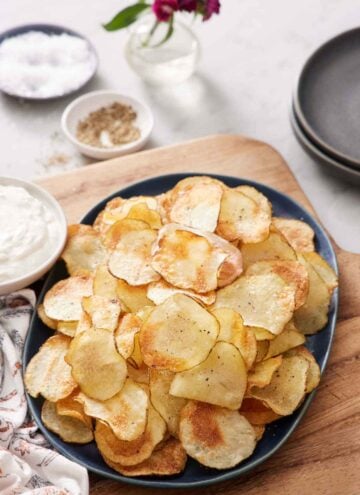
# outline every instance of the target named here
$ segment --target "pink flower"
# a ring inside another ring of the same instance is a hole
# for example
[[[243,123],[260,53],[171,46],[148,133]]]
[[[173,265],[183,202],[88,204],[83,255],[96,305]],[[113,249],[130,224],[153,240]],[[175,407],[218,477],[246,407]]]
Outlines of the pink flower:
[[[178,10],[179,6],[177,0],[155,0],[152,6],[152,9],[156,16],[159,22],[167,22],[173,14],[174,12]]]
[[[220,0],[205,0],[203,21],[204,20],[205,21],[209,19],[214,14],[219,14],[220,10]]]
[[[179,8],[180,11],[195,12],[197,9],[197,5],[198,1],[196,0],[178,0]]]

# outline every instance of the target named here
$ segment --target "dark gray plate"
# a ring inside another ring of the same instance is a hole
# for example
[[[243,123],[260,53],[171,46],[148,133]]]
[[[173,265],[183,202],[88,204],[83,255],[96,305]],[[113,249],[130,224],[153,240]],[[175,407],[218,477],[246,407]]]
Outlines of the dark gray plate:
[[[55,449],[91,471],[112,479],[137,485],[161,488],[184,488],[205,486],[243,475],[263,462],[276,452],[290,436],[304,415],[316,392],[312,392],[292,415],[283,418],[267,426],[265,433],[252,455],[238,466],[222,471],[206,468],[192,459],[188,460],[185,470],[177,476],[165,477],[142,477],[128,478],[119,474],[105,464],[94,442],[85,445],[67,444],[44,426],[41,419],[41,408],[43,400],[39,398],[35,399],[27,395],[29,407],[40,429]],[[273,206],[274,215],[300,219],[308,223],[315,231],[316,249],[337,272],[337,263],[335,253],[327,234],[318,222],[301,206],[288,196],[260,183],[234,177],[213,175],[231,187],[244,184],[254,186],[267,196]],[[199,175],[194,173],[167,175],[151,178],[131,185],[113,194],[93,207],[84,217],[81,223],[92,224],[100,211],[104,208],[107,201],[119,195],[125,198],[141,195],[157,195],[170,189],[180,180],[190,175]],[[335,329],[338,305],[338,292],[336,288],[331,301],[328,323],[323,330],[307,339],[307,346],[313,353],[323,373],[329,356]],[[47,338],[54,333],[41,322],[35,311],[25,343],[23,359],[24,370],[32,357]],[[47,290],[60,280],[68,276],[62,262],[58,262],[50,273],[38,301],[41,302]]]
[[[300,75],[294,97],[294,105],[297,117],[303,128],[320,149],[333,158],[347,164],[360,169],[360,141],[359,137],[360,119],[360,27],[341,34],[325,43],[312,54],[304,66]]]
[[[293,107],[290,112],[290,119],[293,131],[299,143],[309,156],[322,166],[327,168],[330,173],[338,178],[349,181],[353,184],[360,184],[360,170],[357,169],[336,160],[324,152],[313,142],[309,136],[307,136],[298,119]]]
[[[0,87],[0,91],[1,91],[10,96],[20,98],[29,101],[51,101],[74,93],[82,88],[92,79],[96,72],[98,67],[98,55],[92,43],[85,37],[77,32],[63,26],[48,24],[28,24],[19,26],[6,31],[0,34],[0,45],[5,39],[33,31],[38,31],[47,34],[63,34],[63,33],[78,37],[86,41],[90,50],[95,57],[96,62],[92,74],[80,86],[62,94],[55,94],[44,98],[23,96],[20,94],[12,93]]]

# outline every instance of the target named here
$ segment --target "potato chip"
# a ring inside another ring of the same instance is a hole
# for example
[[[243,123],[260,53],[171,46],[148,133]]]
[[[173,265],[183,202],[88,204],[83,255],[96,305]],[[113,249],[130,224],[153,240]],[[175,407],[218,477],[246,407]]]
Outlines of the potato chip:
[[[276,260],[291,260],[296,261],[297,257],[295,252],[283,235],[278,231],[272,227],[269,236],[261,242],[245,244],[241,246],[241,251],[243,259],[243,263],[245,271],[251,264],[259,261]]]
[[[283,260],[270,260],[268,261],[260,261],[251,265],[246,272],[247,275],[255,275],[267,273],[274,273],[282,277],[287,284],[293,286],[295,290],[295,310],[305,303],[309,288],[309,280],[307,270],[302,264],[297,261]]]
[[[220,330],[217,340],[230,343],[236,346],[240,352],[245,362],[247,368],[250,368],[254,362],[256,357],[257,349],[256,339],[253,333],[248,328],[244,326],[241,316],[235,311],[229,308],[216,308],[212,310],[212,314],[216,317],[220,325]]]
[[[41,416],[42,421],[46,427],[46,428],[60,436],[63,441],[72,443],[85,444],[90,442],[94,439],[92,430],[89,426],[78,420],[73,417],[58,414],[56,408],[56,404],[45,400],[42,407]]]
[[[58,415],[71,417],[81,422],[89,428],[92,429],[92,418],[86,415],[82,404],[78,401],[79,393],[79,389],[75,389],[70,395],[56,402],[56,411]]]
[[[75,336],[78,324],[78,321],[58,321],[57,326],[57,331],[63,334],[68,336],[73,337]]]
[[[207,293],[201,294],[195,292],[190,289],[181,289],[176,287],[169,284],[163,280],[159,280],[148,285],[147,293],[147,297],[154,303],[158,305],[165,301],[169,297],[175,294],[179,293],[184,294],[196,300],[196,301],[205,305],[210,305],[214,303],[216,296],[215,291],[211,291]]]
[[[110,256],[108,264],[109,271],[118,278],[125,280],[128,284],[137,286],[146,284],[160,279],[159,275],[153,268],[151,264],[151,255],[152,247],[157,237],[156,231],[149,229],[150,228],[137,231],[132,231],[122,236],[121,240],[117,243],[116,248]]]
[[[182,294],[172,296],[159,306],[155,307],[143,324],[139,336],[140,346],[144,361],[149,367],[174,371],[182,371],[190,368],[204,361],[215,343],[219,330],[219,326],[215,317],[209,313],[201,306],[192,299]]]
[[[117,438],[110,427],[100,421],[96,421],[95,439],[100,452],[106,459],[124,466],[133,466],[138,464],[149,458],[157,445],[164,439],[166,432],[166,423],[157,411],[149,403],[148,418],[145,431],[140,437],[132,441],[124,441]]]
[[[317,253],[313,252],[303,254],[303,258],[312,265],[312,267],[322,279],[325,283],[330,293],[338,286],[338,281],[337,276],[335,272],[329,264]]]
[[[303,357],[308,361],[309,367],[307,375],[306,386],[306,393],[310,393],[319,385],[321,376],[321,372],[319,366],[311,352],[307,348],[303,346],[299,346],[286,352],[286,356],[297,356],[299,355]]]
[[[75,336],[81,333],[82,332],[86,332],[92,330],[92,323],[91,319],[89,315],[83,311],[82,312],[80,318],[77,324],[75,332]],[[68,322],[71,323],[73,322]]]
[[[99,265],[96,269],[94,274],[93,285],[93,293],[94,295],[106,297],[112,299],[117,299],[117,287],[118,281],[109,271],[107,265]]]
[[[265,386],[269,385],[276,370],[281,366],[282,362],[282,356],[278,356],[271,358],[267,359],[256,364],[248,375],[248,384],[247,389],[250,390],[254,387],[264,388]]]
[[[117,299],[110,299],[106,297],[97,295],[94,295],[87,297],[82,298],[82,305],[83,309],[91,318],[94,328],[102,328],[110,331],[114,331],[118,324],[118,321],[121,310],[120,303]]]
[[[239,250],[214,234],[205,233],[174,224],[168,224],[160,230],[158,240],[153,252],[152,266],[168,283],[182,289],[190,289],[201,294],[214,290],[222,283],[229,283],[237,277],[242,271],[241,255]]]
[[[265,357],[267,359],[276,356],[285,352],[304,343],[305,339],[304,335],[298,331],[293,325],[287,324],[281,334],[275,337],[269,344],[268,352]]]
[[[110,250],[114,250],[121,239],[128,234],[148,229],[151,227],[147,223],[139,220],[125,218],[118,221],[112,225],[107,231],[103,238],[104,245]]]
[[[313,334],[324,328],[328,320],[328,313],[331,297],[327,285],[309,262],[304,257],[299,257],[299,261],[306,267],[309,277],[309,292],[305,304],[296,310],[294,314],[294,322],[297,329],[306,335]]]
[[[181,410],[185,405],[187,401],[185,399],[173,396],[169,392],[171,384],[175,375],[173,372],[166,370],[158,370],[152,369],[150,372],[150,397],[153,405],[166,422],[170,434],[176,437],[178,436],[178,430],[180,414]]]
[[[267,340],[271,340],[275,338],[274,334],[260,327],[252,326],[247,326],[246,328],[254,335],[257,342]]]
[[[123,280],[118,279],[117,294],[121,302],[125,307],[127,311],[132,312],[136,312],[140,310],[146,306],[153,306],[153,303],[147,296],[148,285],[132,286]]]
[[[255,361],[256,363],[259,362],[263,361],[263,360],[267,354],[270,344],[271,343],[267,340],[257,341],[257,352]]]
[[[275,371],[270,384],[262,388],[258,387],[252,387],[250,393],[251,397],[259,400],[263,402],[277,414],[284,416],[292,414],[301,403],[306,393],[306,383],[309,364],[307,360],[301,356],[283,357],[281,366]]]
[[[128,360],[131,365],[139,369],[140,368],[144,365],[144,362],[141,350],[139,338],[139,333],[136,333],[134,337],[134,348],[132,353],[129,359]]]
[[[149,404],[148,396],[141,386],[137,384],[132,380],[128,378],[120,392],[116,394],[110,399],[102,401],[95,400],[82,393],[79,394],[78,399],[82,404],[87,415],[98,419],[104,422],[110,426],[115,436],[121,440],[128,441],[133,441],[143,434],[145,430],[147,421],[147,415]]]
[[[136,314],[142,321],[143,322],[147,319],[154,308],[154,306],[144,306],[144,307],[137,311]]]
[[[107,254],[98,232],[92,227],[88,225],[78,224],[68,225],[68,238],[63,252],[61,256],[65,262],[68,271],[71,276],[84,276],[91,275],[98,265],[105,262]]]
[[[237,348],[233,345],[226,342],[218,342],[213,348],[205,361],[189,370],[176,374],[170,386],[170,394],[179,397],[195,400],[233,409],[239,409],[246,389],[247,379],[246,367],[243,359]]]
[[[64,357],[68,350],[71,340],[69,337],[59,334],[51,337],[42,345],[37,353],[32,358],[27,367],[24,377],[25,385],[28,392],[32,397],[38,397],[40,393],[46,399],[52,402],[55,402],[69,395],[76,387],[76,383],[72,377],[70,366],[65,362]]]
[[[126,361],[116,350],[112,333],[103,329],[92,329],[87,331],[77,334],[71,342],[70,346],[65,359],[71,367],[72,375],[82,391],[91,398],[99,400],[105,400],[109,399],[121,390],[124,385],[127,373]]]
[[[275,413],[269,408],[260,401],[256,399],[250,398],[244,398],[240,410],[240,414],[246,417],[253,427],[257,425],[263,425],[268,424],[282,417]]]
[[[272,206],[270,202],[267,197],[255,188],[251,186],[247,185],[243,185],[235,187],[236,190],[249,197],[256,202],[263,211],[271,220],[272,212]]]
[[[126,476],[132,477],[135,476],[146,476],[155,475],[159,476],[174,475],[181,472],[185,467],[187,456],[185,451],[180,442],[173,438],[169,438],[159,449],[154,451],[149,458],[134,466],[124,466],[118,463],[116,463],[104,457],[105,462],[116,471]]]
[[[48,327],[53,330],[57,330],[57,320],[52,319],[47,316],[44,309],[44,305],[41,303],[40,303],[37,308],[37,313],[41,321]]]
[[[149,369],[144,363],[138,367],[133,365],[128,362],[127,364],[128,372],[128,377],[134,381],[135,382],[141,384],[149,385],[150,376],[149,375]]]
[[[132,354],[134,350],[135,344],[135,334],[139,332],[142,324],[142,320],[137,316],[133,314],[129,313],[124,315],[114,333],[115,342],[117,350],[124,359],[128,359]]]
[[[265,432],[265,425],[257,425],[251,424],[252,427],[255,433],[255,437],[257,442],[260,441],[263,436]]]
[[[245,243],[255,243],[263,241],[268,237],[271,219],[268,208],[263,209],[261,205],[249,196],[244,194],[237,189],[233,189],[227,188],[224,192],[221,199],[221,206],[216,230],[217,234],[229,241],[239,240]]]
[[[82,310],[81,302],[83,297],[90,296],[92,292],[92,280],[90,277],[82,276],[74,276],[58,282],[46,293],[43,304],[45,312],[48,317],[56,320],[71,321],[79,320]]]
[[[142,203],[138,203],[132,206],[127,214],[126,218],[131,219],[140,220],[146,223],[153,229],[160,229],[162,225],[161,217],[158,211],[149,208],[147,204],[144,202]]]
[[[179,432],[180,439],[184,448],[188,455],[192,457],[202,464],[209,467],[219,469],[225,469],[233,467],[251,455],[255,449],[256,443],[256,437],[255,432],[250,423],[237,411],[231,411],[225,408],[199,402],[194,402],[190,401],[183,409],[181,413]]]
[[[281,277],[273,273],[260,275],[247,275],[239,278],[230,285],[218,291],[216,300],[215,307],[228,307],[238,312],[242,317],[245,325],[261,327],[276,335],[282,332],[285,325],[291,318],[294,312],[295,296],[295,288],[287,285]]]
[[[272,220],[274,226],[279,230],[289,243],[295,251],[304,253],[307,252],[311,252],[315,250],[314,241],[314,237],[315,235],[313,229],[306,223],[300,220],[277,217],[274,217]]]

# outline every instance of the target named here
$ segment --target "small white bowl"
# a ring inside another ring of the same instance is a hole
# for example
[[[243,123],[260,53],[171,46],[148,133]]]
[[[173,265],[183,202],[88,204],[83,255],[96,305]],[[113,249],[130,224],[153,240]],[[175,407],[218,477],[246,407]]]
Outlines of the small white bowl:
[[[43,275],[55,264],[63,249],[67,238],[67,223],[65,215],[61,207],[52,195],[42,188],[30,182],[10,177],[0,177],[0,185],[6,185],[10,186],[21,187],[28,191],[29,194],[36,198],[48,209],[52,212],[58,224],[58,235],[56,244],[43,262],[33,269],[25,273],[20,277],[5,281],[0,283],[0,295],[4,295],[23,288],[38,280]]]
[[[152,113],[148,106],[134,98],[123,95],[115,91],[107,90],[100,90],[91,92],[79,97],[69,104],[64,111],[61,120],[62,129],[67,138],[74,144],[81,153],[87,156],[98,159],[109,159],[131,153],[139,150],[144,147],[149,138],[153,128],[154,122]],[[118,102],[132,107],[137,115],[135,125],[139,128],[141,136],[138,140],[119,146],[108,148],[101,148],[88,145],[78,140],[76,136],[76,132],[78,123],[89,115],[89,113],[97,110],[104,106],[107,106],[115,102]]]

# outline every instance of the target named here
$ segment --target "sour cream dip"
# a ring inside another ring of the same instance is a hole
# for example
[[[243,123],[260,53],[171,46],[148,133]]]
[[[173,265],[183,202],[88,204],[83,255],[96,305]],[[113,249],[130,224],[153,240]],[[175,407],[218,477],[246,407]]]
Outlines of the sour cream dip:
[[[30,194],[25,188],[8,185],[0,185],[0,283],[15,279],[29,273],[47,260],[54,250],[59,234],[59,225],[53,212],[38,199]]]

